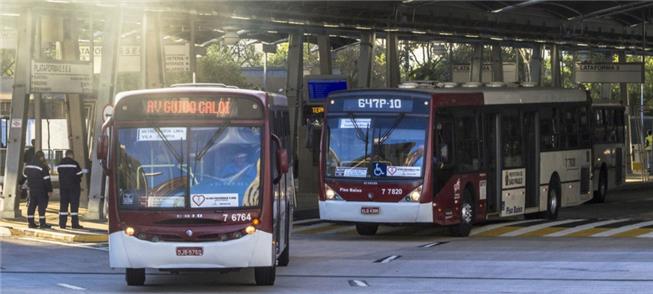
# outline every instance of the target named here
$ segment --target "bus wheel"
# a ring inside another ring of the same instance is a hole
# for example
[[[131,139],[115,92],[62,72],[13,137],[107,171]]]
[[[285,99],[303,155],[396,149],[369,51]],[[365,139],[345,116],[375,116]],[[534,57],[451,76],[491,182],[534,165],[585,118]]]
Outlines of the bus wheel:
[[[285,248],[281,254],[278,258],[278,266],[284,267],[288,265],[289,263],[289,243],[287,242]]]
[[[368,236],[375,235],[378,229],[378,224],[371,224],[357,223],[356,226],[356,230],[359,235]]]
[[[126,271],[125,276],[127,284],[127,285],[132,286],[140,286],[144,285],[145,279],[145,269],[141,268],[127,268]]]
[[[460,223],[456,225],[450,227],[450,235],[457,237],[465,237],[469,236],[473,226],[474,211],[473,206],[472,196],[470,191],[466,189],[463,195],[461,206]]]
[[[274,284],[276,275],[276,269],[275,265],[270,267],[258,267],[254,269],[254,273],[256,285],[263,286],[269,286]]]
[[[594,202],[600,203],[604,203],[607,199],[608,182],[607,177],[607,173],[605,169],[601,169],[599,176],[598,190],[594,192]]]
[[[549,184],[547,203],[547,210],[544,215],[546,219],[553,220],[557,219],[560,206],[561,205],[560,200],[561,200],[560,193],[560,186],[556,179]]]

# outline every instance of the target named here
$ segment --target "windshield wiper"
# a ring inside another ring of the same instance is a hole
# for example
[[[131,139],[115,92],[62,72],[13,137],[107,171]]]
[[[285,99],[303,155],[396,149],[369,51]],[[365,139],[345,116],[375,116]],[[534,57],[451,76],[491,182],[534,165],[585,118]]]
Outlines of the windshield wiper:
[[[178,163],[183,164],[183,157],[179,154],[176,152],[174,148],[170,142],[162,132],[160,128],[159,127],[155,127],[154,129],[156,133],[157,133],[164,143],[164,144],[168,150],[168,151],[174,156]]]
[[[392,132],[396,129],[403,119],[405,117],[405,113],[402,112],[395,122],[393,124],[383,135],[379,137],[378,145],[383,145],[386,140],[388,139]]]
[[[369,141],[369,132],[371,121],[368,123],[365,134],[363,134],[363,132],[361,128],[357,124],[355,115],[351,112],[350,111],[349,115],[352,122],[354,126],[356,133],[356,137],[358,138],[365,143],[364,154],[364,159],[367,159],[368,155],[367,152]]]
[[[226,129],[226,127],[219,127],[213,134],[212,136],[202,149],[201,151],[197,152],[195,157],[195,161],[199,161],[200,160],[207,154],[209,149],[215,144],[217,140],[223,133]]]

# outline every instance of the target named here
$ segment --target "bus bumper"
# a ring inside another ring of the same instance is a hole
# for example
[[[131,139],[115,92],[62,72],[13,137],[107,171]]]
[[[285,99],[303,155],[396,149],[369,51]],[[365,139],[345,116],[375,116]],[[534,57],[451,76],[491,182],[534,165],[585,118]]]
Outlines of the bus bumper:
[[[370,223],[433,223],[433,213],[432,202],[425,203],[369,202],[343,201],[334,201],[328,200],[326,201],[319,201],[319,206],[320,218],[324,220]],[[362,208],[378,208],[378,214],[362,214]]]
[[[253,234],[244,236],[239,239],[229,241],[199,242],[151,242],[128,236],[122,230],[109,235],[110,267],[115,268],[147,268],[168,269],[191,268],[237,268],[271,266],[273,261],[273,252],[272,233],[258,231]],[[203,256],[176,256],[176,247],[203,247]]]

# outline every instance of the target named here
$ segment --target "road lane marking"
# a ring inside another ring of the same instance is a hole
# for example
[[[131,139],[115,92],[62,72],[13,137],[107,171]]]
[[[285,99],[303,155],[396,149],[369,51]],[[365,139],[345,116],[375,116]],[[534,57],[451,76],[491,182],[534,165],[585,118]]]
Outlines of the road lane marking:
[[[578,219],[571,219],[567,220],[557,221],[552,222],[548,222],[532,226],[522,227],[524,228],[519,228],[516,230],[510,231],[506,233],[499,235],[502,237],[513,237],[522,235],[543,229],[545,228],[554,227],[557,225],[574,222],[579,221]]]
[[[80,287],[64,283],[58,283],[57,285],[61,287],[68,288],[68,289],[84,291],[87,289]]]
[[[634,231],[641,228],[646,226],[653,225],[653,221],[644,221],[646,222],[642,222],[626,226],[611,229],[591,236],[594,237],[609,237],[607,236],[631,237],[638,236],[636,235],[632,235],[626,234],[630,231]],[[640,235],[642,234],[637,234]]]
[[[492,230],[509,226],[535,221],[537,220],[521,220],[519,221],[507,222],[495,224],[474,228],[473,229],[470,235],[475,236],[473,235],[478,235],[483,234]]]
[[[383,263],[381,264],[389,263],[401,257],[401,255],[391,255],[377,260],[373,262],[376,263]]]
[[[369,285],[366,281],[362,280],[349,280],[349,285],[353,287],[368,287]]]
[[[428,243],[423,245],[417,246],[420,248],[429,248],[445,244],[449,243],[449,241],[442,241],[438,242],[436,242]]]
[[[612,223],[620,222],[628,219],[614,219],[616,220],[611,220],[599,221],[583,225],[570,228],[563,228],[563,230],[553,233],[545,235],[545,237],[560,237],[564,236],[589,229],[593,228]]]
[[[20,237],[19,240],[22,240],[36,242],[52,244],[69,247],[83,248],[108,252],[109,251],[107,243],[67,243],[49,240],[45,240],[41,239],[26,237]],[[102,247],[97,247],[99,245]]]

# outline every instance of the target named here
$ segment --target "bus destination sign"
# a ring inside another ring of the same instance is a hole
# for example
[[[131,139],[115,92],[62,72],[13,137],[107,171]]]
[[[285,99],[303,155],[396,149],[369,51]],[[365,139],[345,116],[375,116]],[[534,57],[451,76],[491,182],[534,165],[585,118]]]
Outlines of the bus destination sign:
[[[356,112],[360,111],[369,112],[412,112],[413,108],[413,101],[408,99],[390,98],[359,98],[357,99],[350,99],[344,100],[343,111],[348,112]]]
[[[240,119],[261,119],[263,116],[260,104],[254,99],[250,99],[243,97],[214,97],[201,95],[203,96],[169,97],[171,96],[138,96],[126,97],[120,101],[115,110],[116,119],[128,120],[149,119],[174,118],[213,119],[235,118]]]

